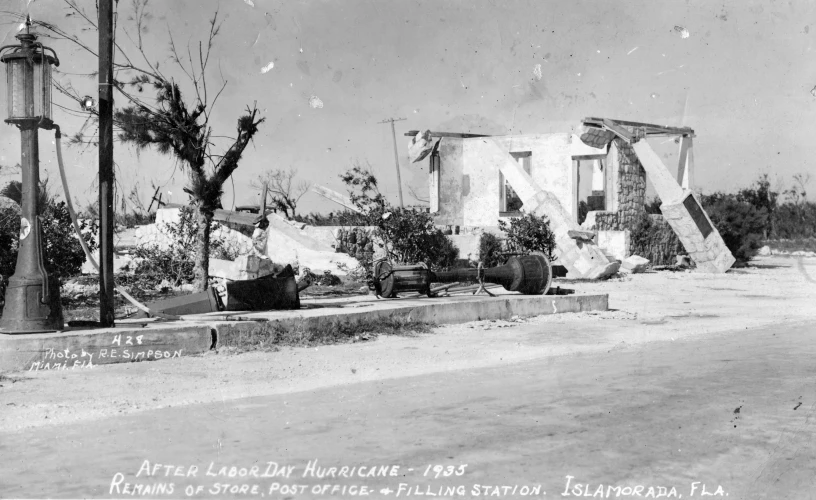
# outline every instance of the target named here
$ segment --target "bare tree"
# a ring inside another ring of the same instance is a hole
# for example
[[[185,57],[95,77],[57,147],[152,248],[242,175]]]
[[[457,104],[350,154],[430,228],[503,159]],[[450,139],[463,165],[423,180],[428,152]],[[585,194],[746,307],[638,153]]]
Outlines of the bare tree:
[[[266,183],[271,199],[272,206],[278,210],[283,211],[287,218],[293,218],[296,214],[297,204],[304,194],[310,190],[312,184],[307,181],[294,182],[297,174],[296,170],[293,168],[287,171],[280,169],[268,171],[261,175],[258,180],[251,183],[252,188],[261,188]]]
[[[793,176],[794,182],[793,186],[785,192],[792,201],[797,205],[806,203],[807,199],[807,186],[810,181],[811,177],[809,173],[798,173]]]
[[[180,84],[146,53],[142,37],[147,31],[147,23],[151,18],[147,8],[149,0],[132,0],[133,14],[128,18],[135,26],[134,33],[119,27],[133,44],[135,52],[130,55],[115,41],[117,59],[114,63],[114,88],[125,98],[126,106],[115,109],[114,122],[120,141],[134,145],[139,150],[150,148],[175,158],[190,180],[185,189],[196,208],[198,226],[195,262],[195,288],[205,290],[208,284],[209,248],[211,225],[215,209],[219,208],[224,184],[236,169],[244,151],[258,131],[258,126],[264,121],[255,105],[248,107],[237,121],[235,137],[214,136],[210,123],[211,113],[227,83],[225,79],[215,88],[208,84],[207,76],[210,53],[221,26],[217,10],[209,22],[208,36],[195,47],[187,45],[186,54],[181,56],[169,32],[169,52],[176,71],[186,81],[184,93]],[[53,24],[38,22],[54,36],[70,41],[96,57],[96,51],[78,37]],[[63,0],[69,15],[81,19],[95,32],[97,16],[88,13],[74,0]],[[70,86],[56,83],[56,88],[81,103],[81,96]],[[222,154],[213,153],[215,137],[225,138],[228,144]],[[85,140],[85,126],[70,141],[91,144],[93,140]],[[88,108],[86,124],[96,122],[96,111]]]

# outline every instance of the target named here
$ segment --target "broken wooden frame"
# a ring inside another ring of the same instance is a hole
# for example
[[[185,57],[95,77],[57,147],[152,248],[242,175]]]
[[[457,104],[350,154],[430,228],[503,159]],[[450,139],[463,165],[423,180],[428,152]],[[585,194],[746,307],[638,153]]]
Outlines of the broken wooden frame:
[[[732,266],[735,260],[716,228],[703,208],[697,196],[692,190],[694,165],[693,158],[693,143],[694,131],[687,127],[667,127],[645,123],[596,118],[585,118],[584,123],[588,130],[580,139],[596,142],[599,138],[610,137],[594,132],[600,129],[610,132],[622,140],[631,145],[662,203],[661,210],[663,217],[677,235],[690,257],[697,265],[698,269],[705,272],[724,273]],[[677,136],[679,144],[678,166],[676,176],[672,174],[645,139],[654,136]]]
[[[647,123],[613,119],[592,117],[588,117],[583,120],[583,124],[590,129],[602,129],[610,132],[627,143],[632,144],[643,138],[666,136],[675,136],[679,145],[677,180],[682,189],[693,189],[694,181],[693,140],[695,136],[694,130],[688,127],[672,127]],[[584,135],[580,138],[584,141]]]

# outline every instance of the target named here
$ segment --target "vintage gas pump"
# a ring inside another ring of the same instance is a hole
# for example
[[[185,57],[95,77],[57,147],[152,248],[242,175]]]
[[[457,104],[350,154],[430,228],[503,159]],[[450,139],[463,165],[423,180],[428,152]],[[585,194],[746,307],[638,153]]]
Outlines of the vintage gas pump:
[[[31,20],[26,19],[26,32],[17,35],[20,45],[0,47],[0,61],[5,64],[7,77],[7,97],[8,117],[5,121],[18,127],[21,132],[22,199],[18,256],[14,275],[10,278],[5,294],[5,304],[0,325],[0,333],[38,333],[64,329],[60,297],[60,286],[58,281],[47,274],[44,264],[42,236],[38,204],[39,174],[39,153],[38,134],[39,128],[50,129],[54,127],[51,118],[51,64],[60,65],[55,51],[38,43],[36,35],[30,33]]]

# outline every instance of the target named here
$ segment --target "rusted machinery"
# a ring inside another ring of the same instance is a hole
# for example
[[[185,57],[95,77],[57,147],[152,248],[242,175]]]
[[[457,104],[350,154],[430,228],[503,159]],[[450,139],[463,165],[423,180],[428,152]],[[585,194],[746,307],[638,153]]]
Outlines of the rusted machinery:
[[[375,264],[371,286],[378,295],[385,298],[395,297],[398,293],[417,292],[431,296],[431,283],[477,282],[501,284],[506,290],[532,295],[547,294],[552,280],[552,270],[548,260],[543,254],[512,256],[504,265],[491,268],[466,268],[447,271],[432,271],[424,264],[393,266],[385,261],[380,261]]]

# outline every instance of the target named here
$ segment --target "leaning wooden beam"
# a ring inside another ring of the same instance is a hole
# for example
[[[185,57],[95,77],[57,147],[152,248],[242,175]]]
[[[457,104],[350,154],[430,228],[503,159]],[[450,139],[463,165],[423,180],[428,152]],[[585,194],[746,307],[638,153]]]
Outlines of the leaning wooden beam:
[[[491,137],[487,135],[477,134],[462,133],[444,132],[438,132],[430,131],[430,135],[433,137],[465,138]],[[417,130],[412,130],[404,133],[405,136],[412,137],[416,136],[421,131]]]
[[[614,122],[612,120],[604,119],[603,122],[604,127],[613,132],[619,137],[628,143],[631,143],[635,136],[628,131],[628,130]]]
[[[348,209],[361,214],[361,210],[354,205],[349,198],[335,191],[320,185],[314,185],[310,188],[315,193]]]
[[[692,189],[694,185],[693,178],[694,163],[693,162],[693,141],[691,137],[682,137],[680,140],[680,146],[678,160],[678,169],[677,182],[685,189]]]
[[[612,119],[607,119],[595,117],[587,117],[582,121],[586,124],[603,125],[605,120],[608,120],[619,125],[643,128],[647,129],[647,135],[657,134],[682,135],[687,135],[694,136],[694,130],[688,127],[672,127],[646,123]]]

